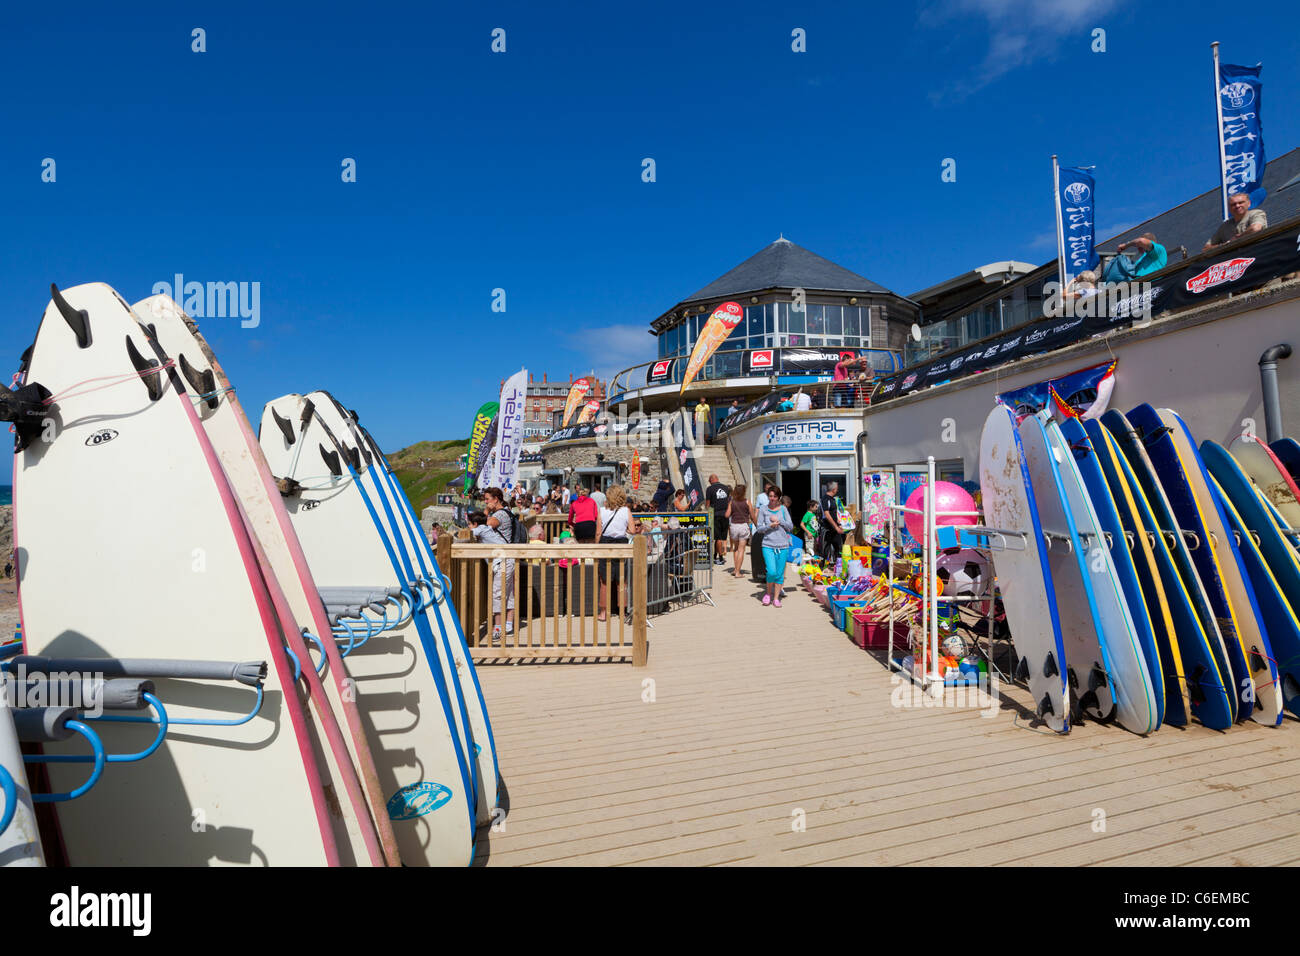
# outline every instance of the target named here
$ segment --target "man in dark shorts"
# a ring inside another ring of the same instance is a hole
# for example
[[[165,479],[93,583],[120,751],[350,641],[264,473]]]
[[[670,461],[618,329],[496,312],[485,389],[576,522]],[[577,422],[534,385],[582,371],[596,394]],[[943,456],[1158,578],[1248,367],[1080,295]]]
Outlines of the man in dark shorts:
[[[838,482],[830,482],[826,487],[826,492],[820,500],[822,539],[821,555],[827,562],[833,562],[840,553],[844,542],[842,529],[839,523],[838,506]]]
[[[729,524],[726,514],[731,489],[720,483],[717,474],[711,474],[705,494],[713,509],[713,534],[716,565],[725,565],[725,554],[729,533]]]

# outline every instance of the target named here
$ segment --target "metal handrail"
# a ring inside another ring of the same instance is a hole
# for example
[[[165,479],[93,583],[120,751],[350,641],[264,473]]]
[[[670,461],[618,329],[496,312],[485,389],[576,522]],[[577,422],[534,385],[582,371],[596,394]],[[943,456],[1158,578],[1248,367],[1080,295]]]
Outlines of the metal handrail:
[[[719,351],[713,354],[693,382],[702,382],[746,375],[744,364],[744,354],[755,350],[750,348]],[[606,395],[611,397],[626,393],[632,389],[646,387],[644,383],[634,384],[627,378],[634,373],[646,369],[665,359],[657,358],[650,361],[638,364],[617,372],[611,379]],[[853,348],[845,347],[843,351],[853,351],[860,354],[880,353],[892,356],[894,368],[888,372],[877,370],[878,374],[891,374],[903,368],[903,353],[896,349],[863,347]],[[678,361],[671,376],[659,384],[679,384],[685,367],[684,361]],[[784,345],[770,347],[775,351],[786,349],[811,349],[834,350],[839,346],[798,346]],[[736,356],[740,367],[719,371],[718,366],[719,360],[724,360],[730,356]],[[685,354],[671,357],[684,360]],[[773,369],[773,378],[778,373]]]

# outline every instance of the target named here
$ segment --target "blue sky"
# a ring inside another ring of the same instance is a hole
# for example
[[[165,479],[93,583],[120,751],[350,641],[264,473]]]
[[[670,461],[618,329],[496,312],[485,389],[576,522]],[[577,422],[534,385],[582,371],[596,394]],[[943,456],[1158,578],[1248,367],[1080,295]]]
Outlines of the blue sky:
[[[1110,235],[1217,183],[1209,43],[1220,39],[1225,62],[1264,63],[1264,131],[1270,157],[1300,145],[1300,35],[1293,3],[1253,3],[1239,22],[1223,4],[942,0],[913,7],[806,3],[352,5],[222,4],[11,4],[0,17],[0,75],[5,121],[0,146],[0,206],[4,211],[0,282],[0,350],[14,368],[48,299],[48,285],[104,280],[133,302],[179,271],[187,280],[261,283],[259,326],[214,317],[202,325],[253,417],[275,395],[326,387],[358,411],[384,447],[467,434],[471,413],[520,365],[555,375],[618,369],[653,356],[647,322],[781,234],[904,295],[991,260],[1047,261],[1053,256],[1050,154],[1069,164],[1097,164],[1100,233]],[[192,28],[206,30],[207,53],[191,53]],[[343,158],[357,160],[357,182],[340,181]],[[943,159],[957,160],[957,182],[940,182]],[[506,53],[491,53],[491,30],[506,30]],[[792,29],[806,30],[807,53],[791,52]],[[56,160],[57,182],[40,181],[44,158]],[[657,182],[641,182],[644,157],[655,159]],[[1095,27],[1106,30],[1106,53],[1090,51]],[[494,288],[506,289],[506,312],[491,311]]]

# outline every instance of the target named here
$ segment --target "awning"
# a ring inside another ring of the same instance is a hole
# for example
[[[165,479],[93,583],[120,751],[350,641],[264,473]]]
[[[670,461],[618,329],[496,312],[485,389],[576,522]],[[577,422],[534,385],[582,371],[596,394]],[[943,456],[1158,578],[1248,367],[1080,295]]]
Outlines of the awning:
[[[578,467],[573,470],[578,474],[615,475],[615,467],[608,465],[602,465],[600,466]]]
[[[564,473],[563,469],[555,468],[543,468],[540,473],[543,477],[563,477]]]

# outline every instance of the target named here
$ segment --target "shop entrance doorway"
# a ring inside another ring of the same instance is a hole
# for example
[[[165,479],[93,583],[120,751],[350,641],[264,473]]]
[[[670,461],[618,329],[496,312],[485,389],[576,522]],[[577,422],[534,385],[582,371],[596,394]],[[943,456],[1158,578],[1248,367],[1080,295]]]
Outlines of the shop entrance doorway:
[[[796,538],[800,536],[800,523],[807,508],[807,503],[812,497],[812,473],[808,469],[799,471],[781,471],[780,476],[780,486],[784,495],[790,496],[791,501],[790,512],[794,526]]]

